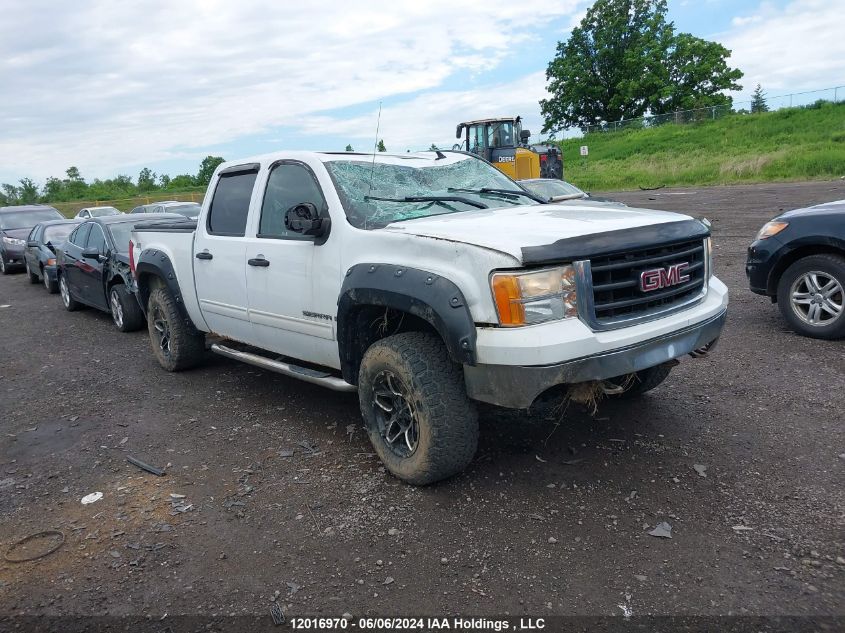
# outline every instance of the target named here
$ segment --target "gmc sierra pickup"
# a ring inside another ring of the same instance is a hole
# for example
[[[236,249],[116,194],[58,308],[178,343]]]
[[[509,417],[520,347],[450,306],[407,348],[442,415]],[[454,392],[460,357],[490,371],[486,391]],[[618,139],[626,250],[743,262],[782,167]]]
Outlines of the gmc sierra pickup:
[[[434,151],[403,155],[301,152],[290,151],[222,164],[214,174],[198,218],[137,224],[132,236],[130,254],[138,299],[146,314],[153,352],[164,369],[177,371],[196,365],[204,358],[206,333],[216,335],[210,349],[219,354],[340,391],[357,391],[363,420],[373,446],[389,471],[409,483],[425,485],[464,470],[476,451],[478,428],[475,400],[518,409],[586,389],[616,397],[639,395],[661,383],[681,356],[705,354],[721,334],[728,302],[727,287],[713,276],[710,232],[707,223],[677,214],[612,205],[583,207],[578,200],[547,205],[480,158],[466,153]]]

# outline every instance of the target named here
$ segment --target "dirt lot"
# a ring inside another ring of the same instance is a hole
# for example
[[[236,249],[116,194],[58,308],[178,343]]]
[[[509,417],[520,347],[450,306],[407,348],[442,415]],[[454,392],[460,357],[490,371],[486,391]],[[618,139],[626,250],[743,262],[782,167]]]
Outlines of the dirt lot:
[[[688,212],[714,221],[717,273],[732,291],[728,325],[717,350],[709,358],[683,361],[665,384],[634,404],[604,403],[594,417],[572,405],[560,424],[527,416],[484,411],[479,454],[465,475],[423,490],[401,484],[382,470],[361,429],[356,396],[328,391],[210,355],[203,369],[170,375],[159,368],[149,350],[146,333],[119,334],[106,315],[90,310],[66,314],[59,300],[19,275],[0,279],[0,546],[42,529],[60,530],[67,540],[57,552],[33,563],[0,563],[0,614],[163,615],[268,615],[273,599],[292,615],[448,615],[453,613],[531,615],[776,614],[845,616],[845,343],[808,340],[786,331],[775,306],[745,289],[744,250],[758,228],[781,210],[845,197],[845,181],[635,192],[611,195],[634,205]],[[129,454],[167,469],[164,478],[146,474],[125,461]],[[647,534],[663,521],[672,525],[672,540]],[[101,491],[103,500],[82,506],[82,496]]]

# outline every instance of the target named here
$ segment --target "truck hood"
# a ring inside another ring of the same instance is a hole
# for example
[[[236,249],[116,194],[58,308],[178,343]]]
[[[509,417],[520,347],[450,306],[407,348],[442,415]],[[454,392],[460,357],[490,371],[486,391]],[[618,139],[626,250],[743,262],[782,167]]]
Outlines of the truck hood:
[[[389,224],[383,229],[388,231],[475,245],[509,254],[521,262],[523,247],[541,246],[564,239],[653,225],[690,220],[689,216],[668,212],[611,205],[576,204],[574,200],[566,203],[485,209],[413,219]]]

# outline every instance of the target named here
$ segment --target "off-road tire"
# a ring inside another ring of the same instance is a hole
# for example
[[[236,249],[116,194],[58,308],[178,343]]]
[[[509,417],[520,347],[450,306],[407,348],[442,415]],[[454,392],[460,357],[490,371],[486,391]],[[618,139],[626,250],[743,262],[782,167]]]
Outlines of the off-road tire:
[[[120,283],[112,286],[109,291],[109,305],[115,326],[122,332],[130,332],[139,330],[144,326],[145,322],[144,315],[137,300],[134,295],[127,291],[125,284]],[[113,299],[117,301],[119,306],[119,318],[112,303]]]
[[[845,337],[845,310],[841,311],[838,317],[831,319],[830,323],[823,325],[812,325],[804,321],[796,314],[791,297],[791,290],[794,282],[804,274],[814,271],[819,271],[835,279],[839,284],[840,288],[845,288],[845,258],[835,255],[825,254],[807,256],[798,260],[788,267],[780,277],[777,288],[777,298],[778,306],[783,317],[791,329],[800,335],[813,338],[831,340]]]
[[[30,283],[34,285],[40,283],[40,280],[38,274],[33,273],[30,268],[28,260],[25,265],[27,275]]]
[[[68,312],[72,312],[80,309],[84,306],[72,297],[66,280],[64,275],[59,275],[58,280],[58,284],[63,305]]]
[[[454,475],[464,470],[475,454],[478,440],[478,421],[476,407],[466,394],[461,367],[450,359],[444,344],[437,336],[429,333],[408,332],[387,337],[376,342],[365,353],[360,367],[358,387],[360,408],[370,440],[385,466],[395,477],[414,485],[427,485]],[[415,450],[407,456],[398,455],[384,437],[384,430],[380,429],[379,414],[374,393],[374,384],[386,371],[397,378],[407,390],[408,402],[412,407],[418,430],[418,438]]]
[[[662,364],[647,369],[636,372],[635,376],[629,386],[624,392],[617,394],[609,394],[611,398],[622,399],[636,398],[655,388],[663,382],[670,374],[672,366],[668,364]],[[623,386],[630,380],[627,376],[609,380],[611,383]]]
[[[172,295],[166,287],[159,285],[151,291],[148,301],[147,321],[152,351],[161,366],[169,372],[181,371],[196,366],[202,362],[205,352],[205,336],[196,332],[182,316]],[[166,327],[168,340],[166,347],[162,341],[162,332],[156,327]]]

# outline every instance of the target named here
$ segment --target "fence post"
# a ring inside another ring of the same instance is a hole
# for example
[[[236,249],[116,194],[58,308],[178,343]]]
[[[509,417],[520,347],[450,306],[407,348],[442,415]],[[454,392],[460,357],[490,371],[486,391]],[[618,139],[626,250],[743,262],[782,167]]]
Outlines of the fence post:
[[[834,103],[838,103],[838,87],[835,87],[834,90]]]

